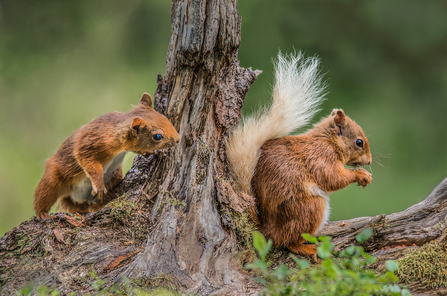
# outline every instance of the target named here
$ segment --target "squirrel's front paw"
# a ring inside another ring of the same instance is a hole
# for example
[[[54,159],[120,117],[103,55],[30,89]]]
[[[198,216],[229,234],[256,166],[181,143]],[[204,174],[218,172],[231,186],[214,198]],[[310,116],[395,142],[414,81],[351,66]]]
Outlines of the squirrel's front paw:
[[[104,198],[107,193],[107,191],[105,187],[101,190],[96,190],[96,188],[93,189],[91,194],[95,197],[92,200],[92,202],[96,203],[103,202]]]
[[[372,179],[371,173],[362,168],[360,168],[360,169],[356,171],[356,181],[358,184],[358,185],[363,187],[363,188],[370,184]]]

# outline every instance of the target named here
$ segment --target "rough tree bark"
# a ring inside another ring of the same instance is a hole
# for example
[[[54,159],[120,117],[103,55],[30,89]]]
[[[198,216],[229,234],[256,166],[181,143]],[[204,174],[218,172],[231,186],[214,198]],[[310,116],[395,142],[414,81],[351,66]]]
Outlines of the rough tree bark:
[[[164,80],[159,74],[154,103],[157,110],[167,115],[182,136],[180,144],[165,155],[154,155],[147,159],[137,156],[132,167],[118,189],[119,198],[103,209],[84,217],[56,214],[51,221],[40,222],[34,218],[23,223],[0,239],[0,282],[2,295],[12,294],[30,281],[57,288],[65,294],[74,291],[85,293],[94,291],[92,284],[95,280],[89,273],[93,271],[110,285],[121,281],[124,276],[140,284],[152,285],[158,283],[173,285],[182,291],[206,295],[248,295],[256,293],[258,288],[248,273],[238,266],[236,238],[230,216],[220,214],[220,209],[227,208],[239,212],[254,202],[251,197],[237,195],[232,189],[225,162],[225,142],[230,131],[238,123],[245,94],[260,72],[241,68],[237,60],[241,23],[236,0],[173,0],[171,11],[172,36],[169,45]],[[435,190],[425,201],[400,213],[359,218],[342,222],[333,222],[323,229],[323,234],[332,235],[337,248],[342,248],[352,243],[356,234],[364,228],[371,227],[375,230],[374,237],[364,246],[382,260],[402,256],[409,248],[386,248],[404,244],[417,246],[442,237],[445,229],[447,178]]]
[[[150,233],[144,250],[121,274],[131,278],[144,276],[152,277],[161,272],[175,276],[187,291],[206,295],[230,293],[243,293],[246,288],[246,277],[237,269],[235,236],[223,229],[216,205],[216,196],[221,190],[232,188],[221,184],[226,177],[223,148],[228,129],[235,125],[238,121],[243,100],[250,85],[259,73],[239,67],[237,60],[237,50],[239,46],[241,18],[238,13],[237,1],[174,1],[172,5],[172,34],[167,55],[167,67],[164,81],[159,77],[156,95],[158,110],[167,114],[182,137],[180,145],[171,153],[169,158],[160,158],[148,164],[141,158],[134,162],[139,171],[151,170],[159,172],[150,176],[147,187],[136,189],[158,193],[149,218],[155,222],[154,231]],[[158,208],[164,202],[164,208]]]

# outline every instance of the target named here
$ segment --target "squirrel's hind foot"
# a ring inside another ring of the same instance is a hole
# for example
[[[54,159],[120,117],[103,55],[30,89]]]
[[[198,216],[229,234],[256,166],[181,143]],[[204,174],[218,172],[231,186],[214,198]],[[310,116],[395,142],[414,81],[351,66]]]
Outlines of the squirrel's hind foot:
[[[39,213],[36,215],[37,219],[39,219],[41,221],[48,220],[46,219],[51,219],[51,216],[47,213]]]
[[[300,243],[296,244],[292,244],[288,246],[287,247],[290,251],[298,255],[302,255],[310,257],[312,263],[316,263],[320,262],[317,256],[316,245],[312,244],[305,244]]]

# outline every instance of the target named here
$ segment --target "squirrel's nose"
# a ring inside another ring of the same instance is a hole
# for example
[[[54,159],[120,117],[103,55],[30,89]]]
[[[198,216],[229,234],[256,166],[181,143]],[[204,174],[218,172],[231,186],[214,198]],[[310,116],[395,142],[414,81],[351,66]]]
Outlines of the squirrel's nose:
[[[181,139],[181,138],[179,134],[176,135],[178,136],[174,138],[176,139],[174,139],[177,145],[180,141]]]

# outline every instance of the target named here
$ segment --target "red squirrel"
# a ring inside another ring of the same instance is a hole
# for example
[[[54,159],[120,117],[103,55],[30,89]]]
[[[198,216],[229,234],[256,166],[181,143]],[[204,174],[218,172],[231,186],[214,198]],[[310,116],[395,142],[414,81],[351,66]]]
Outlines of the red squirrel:
[[[272,239],[275,247],[285,246],[293,253],[310,256],[316,262],[316,245],[304,244],[305,240],[301,237],[302,233],[316,234],[327,222],[330,214],[329,194],[354,183],[364,187],[371,183],[372,178],[370,173],[359,166],[370,165],[372,160],[368,141],[360,126],[352,120],[340,109],[334,109],[328,117],[324,118],[305,134],[286,136],[290,133],[304,126],[315,114],[319,105],[324,98],[324,87],[318,74],[318,59],[314,58],[304,59],[301,54],[286,56],[279,53],[275,69],[275,85],[273,91],[273,103],[269,110],[247,118],[236,128],[230,136],[227,145],[227,156],[235,190],[242,193],[251,194],[256,198],[256,207],[247,209],[251,219],[258,224],[262,233],[268,238]],[[355,168],[345,168],[346,164]]]
[[[98,210],[105,205],[107,192],[112,192],[123,177],[122,170],[122,162],[126,153],[130,151],[146,156],[156,151],[175,146],[180,140],[180,136],[167,118],[152,108],[152,98],[148,93],[144,93],[138,105],[127,113],[115,112],[104,114],[78,129],[65,140],[55,154],[46,161],[44,174],[35,191],[34,202],[34,209],[38,218],[49,218],[48,213],[53,204],[58,203],[57,210],[71,213],[78,212],[86,213]]]

